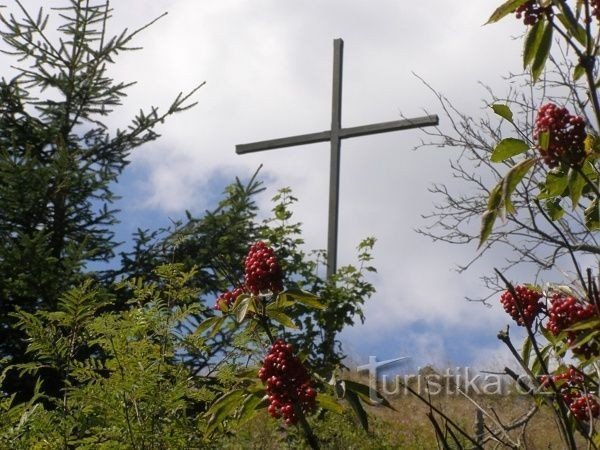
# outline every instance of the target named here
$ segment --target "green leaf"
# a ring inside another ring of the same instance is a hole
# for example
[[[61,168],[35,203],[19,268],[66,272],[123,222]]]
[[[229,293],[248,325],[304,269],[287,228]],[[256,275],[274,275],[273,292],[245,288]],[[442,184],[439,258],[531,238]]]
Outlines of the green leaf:
[[[531,28],[527,35],[525,39],[524,45],[523,60],[523,68],[526,69],[532,62],[542,40],[545,22],[540,20]]]
[[[235,306],[234,310],[236,317],[237,322],[240,323],[243,321],[247,314],[250,308],[252,297],[248,296],[244,298]]]
[[[566,2],[558,2],[559,7],[562,11],[562,13],[554,16],[558,18],[570,35],[574,37],[581,45],[585,46],[587,39],[586,31],[573,14],[570,8]]]
[[[541,200],[543,199],[556,197],[558,196],[562,196],[566,189],[569,181],[568,172],[563,170],[557,171],[559,172],[553,171],[548,172],[545,182],[541,187],[541,191],[537,198]]]
[[[242,404],[238,417],[238,427],[244,424],[256,416],[257,412],[261,409],[267,405],[267,400],[263,390],[263,393],[254,393],[246,396],[246,397]]]
[[[493,211],[497,210],[500,206],[502,199],[502,180],[491,190],[488,200],[487,208],[489,211]]]
[[[544,374],[543,369],[544,365],[547,369],[552,347],[553,349],[552,345],[548,345],[539,352],[543,359],[536,357],[532,366],[532,372],[535,376]],[[543,366],[542,364],[543,361]]]
[[[278,295],[283,297],[288,298],[293,302],[297,302],[302,304],[310,308],[324,310],[325,306],[320,300],[318,296],[310,292],[302,290],[298,288],[291,288],[286,290]]]
[[[588,319],[577,323],[566,329],[566,331],[577,331],[591,329],[600,329],[600,319],[596,318],[591,318],[593,319]]]
[[[367,414],[362,405],[356,393],[352,391],[347,391],[344,398],[346,399],[351,406],[359,420],[364,430],[368,432],[368,419]]]
[[[577,207],[582,194],[584,188],[586,184],[585,180],[578,171],[574,169],[570,169],[568,178],[569,188],[569,196],[571,200],[572,204],[572,210],[575,210]]]
[[[502,104],[493,104],[491,107],[496,114],[510,122],[513,123],[513,114],[508,105]]]
[[[521,154],[525,152],[529,149],[529,145],[525,142],[519,139],[511,138],[507,138],[500,141],[492,152],[491,157],[491,162],[501,162],[514,156]]]
[[[530,338],[526,337],[523,347],[522,352],[522,356],[523,362],[526,367],[529,367],[529,362],[532,350],[532,342]]]
[[[371,398],[371,388],[367,385],[353,381],[348,380],[344,380],[344,383],[346,391],[351,391],[356,393],[364,402],[372,404],[376,404],[384,406],[390,409],[395,410],[391,404],[376,390],[377,397],[382,401],[374,402]]]
[[[272,309],[274,310],[267,310],[267,317],[289,328],[296,329],[298,328],[296,324],[292,321],[292,319],[280,310]]]
[[[536,51],[532,65],[532,75],[534,83],[538,80],[544,68],[547,59],[549,55],[552,43],[553,28],[551,23],[549,21],[545,26],[541,40],[539,46]]]
[[[316,399],[318,406],[326,410],[340,415],[344,413],[344,408],[333,396],[326,394],[318,393]]]
[[[194,333],[197,335],[201,334],[205,331],[221,322],[222,316],[215,316],[206,319],[198,325]]]
[[[579,64],[576,65],[573,71],[573,77],[574,81],[576,81],[580,79],[585,73],[585,69],[584,66],[579,63]]]
[[[478,249],[482,246],[489,237],[492,231],[494,223],[497,217],[497,212],[494,210],[488,210],[483,214],[481,219],[480,238]]]
[[[507,15],[513,12],[520,6],[526,3],[529,0],[508,0],[497,8],[492,14],[486,23],[487,24],[495,23]]]
[[[545,208],[549,216],[553,220],[558,220],[564,216],[565,211],[560,204],[562,198],[556,197],[558,198],[549,199],[545,204]]]
[[[504,178],[502,188],[502,197],[504,201],[505,208],[511,213],[514,213],[514,208],[509,199],[519,183],[535,163],[535,158],[529,158],[512,167]]]
[[[244,391],[240,389],[226,393],[214,402],[206,413],[209,418],[207,429],[207,433],[209,434],[227,418],[233,415],[240,403],[244,395]]]
[[[597,198],[585,209],[584,214],[585,224],[588,229],[592,231],[600,230],[600,206]]]

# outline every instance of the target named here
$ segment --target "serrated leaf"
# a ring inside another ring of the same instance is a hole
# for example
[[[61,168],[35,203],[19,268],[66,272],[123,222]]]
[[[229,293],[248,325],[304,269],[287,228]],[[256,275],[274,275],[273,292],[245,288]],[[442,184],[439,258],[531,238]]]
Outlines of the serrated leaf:
[[[543,34],[544,28],[544,21],[540,20],[532,27],[525,38],[523,56],[523,68],[526,69],[532,62],[541,42]]]
[[[326,410],[340,415],[344,413],[344,408],[333,396],[326,394],[318,393],[316,399],[318,406]]]
[[[513,12],[520,6],[526,3],[529,0],[507,0],[494,11],[486,23],[487,24],[493,23],[498,21],[507,15]]]
[[[496,114],[510,122],[513,123],[513,114],[508,105],[504,104],[493,104],[491,107]]]
[[[535,158],[529,158],[513,166],[504,178],[502,188],[502,197],[504,201],[504,205],[507,211],[514,214],[514,208],[510,200],[513,193],[517,186],[535,163]]]
[[[492,231],[494,223],[497,217],[497,214],[495,210],[489,210],[482,214],[480,232],[480,238],[479,242],[478,249],[482,246],[489,237]]]
[[[267,310],[267,317],[274,321],[279,323],[284,326],[289,328],[296,329],[298,328],[291,318],[281,311],[279,310]]]
[[[552,24],[549,22],[545,24],[545,25],[542,37],[539,45],[537,49],[533,60],[532,67],[532,76],[534,84],[538,80],[540,76],[543,71],[545,64],[549,55],[552,43],[553,29]]]
[[[193,332],[198,335],[203,333],[205,331],[212,327],[217,323],[218,323],[221,318],[221,316],[215,316],[206,319],[197,326],[195,331]]]
[[[549,354],[552,347],[550,344],[541,350],[540,353],[542,357],[541,361],[536,355],[536,357],[532,366],[532,373],[537,376],[543,374],[542,367],[549,367],[548,366],[549,358]],[[542,366],[542,361],[544,364]]]
[[[567,328],[566,331],[577,331],[591,329],[600,329],[600,319],[596,318],[591,318],[593,319],[589,319],[579,322],[572,326]]]
[[[574,69],[573,72],[573,77],[574,81],[578,81],[585,73],[585,69],[582,64],[577,64]]]
[[[244,424],[250,420],[255,417],[259,410],[267,406],[267,399],[265,395],[255,394],[249,394],[243,402],[238,415],[238,427]]]
[[[572,204],[572,210],[575,210],[577,207],[582,194],[584,188],[586,184],[585,180],[577,170],[571,169],[570,168],[568,180],[569,182],[569,196],[571,200]]]
[[[541,191],[537,198],[541,200],[542,199],[550,198],[560,196],[564,193],[568,185],[568,172],[561,170],[557,172],[553,171],[548,172],[545,182],[541,187]]]
[[[559,6],[562,10],[562,14],[554,16],[558,18],[570,35],[574,37],[581,45],[585,46],[587,39],[586,31],[573,14],[566,2],[559,2]]]
[[[554,198],[548,200],[545,204],[545,208],[549,216],[553,220],[558,220],[564,216],[565,211],[560,204],[561,198]]]
[[[218,318],[212,326],[212,328],[209,334],[209,337],[214,337],[219,331],[225,321],[226,317],[222,316],[223,317],[218,317]]]
[[[525,142],[519,139],[511,138],[507,138],[502,140],[497,144],[492,153],[490,158],[492,162],[501,162],[514,156],[521,154],[525,152],[529,149],[529,145]]]
[[[250,308],[252,297],[249,296],[242,299],[233,309],[236,317],[236,322],[240,323],[244,320]]]
[[[321,302],[318,296],[310,292],[297,288],[291,288],[284,291],[280,294],[287,298],[291,299],[291,301],[300,303],[310,308],[317,309],[325,310],[325,305]]]
[[[492,190],[488,198],[487,209],[489,211],[493,211],[497,210],[500,206],[502,199],[502,179]]]
[[[206,432],[209,434],[227,418],[233,415],[242,400],[244,394],[244,390],[235,390],[225,394],[217,399],[210,407],[206,413],[209,418]]]

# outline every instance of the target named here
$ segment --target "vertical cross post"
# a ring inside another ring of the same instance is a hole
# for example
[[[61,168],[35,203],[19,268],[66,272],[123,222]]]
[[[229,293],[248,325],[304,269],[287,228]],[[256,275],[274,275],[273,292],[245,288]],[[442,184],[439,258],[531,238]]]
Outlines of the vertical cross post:
[[[341,125],[342,83],[343,45],[342,39],[334,39],[334,52],[333,75],[332,100],[331,136],[330,139],[330,176],[329,199],[328,229],[327,262],[327,277],[333,276],[337,269],[337,241],[338,229],[339,207],[340,162],[341,154],[341,139],[340,135]]]

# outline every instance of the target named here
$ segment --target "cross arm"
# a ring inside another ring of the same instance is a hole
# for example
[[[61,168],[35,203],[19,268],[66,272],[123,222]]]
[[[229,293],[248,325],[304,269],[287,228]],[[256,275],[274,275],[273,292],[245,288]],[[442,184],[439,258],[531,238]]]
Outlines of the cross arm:
[[[326,142],[330,140],[331,132],[329,131],[320,132],[300,135],[284,138],[275,139],[251,143],[236,145],[236,154],[242,154],[275,149],[293,146],[309,144],[322,142]]]
[[[397,131],[416,128],[420,128],[428,126],[435,126],[439,124],[439,119],[437,115],[431,115],[427,116],[401,120],[400,120],[347,128],[342,128],[339,133],[341,138],[348,138],[394,131]]]

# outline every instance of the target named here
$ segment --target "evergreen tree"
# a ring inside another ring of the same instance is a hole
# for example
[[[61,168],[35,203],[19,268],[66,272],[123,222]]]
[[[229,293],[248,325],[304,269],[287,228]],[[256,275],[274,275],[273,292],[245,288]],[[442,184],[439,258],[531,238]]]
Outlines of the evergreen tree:
[[[131,150],[159,137],[154,128],[167,117],[194,106],[189,100],[199,86],[187,94],[179,94],[164,112],[155,107],[140,112],[125,130],[110,131],[105,122],[115,106],[120,105],[131,83],[112,80],[107,72],[119,53],[136,49],[133,39],[157,19],[131,32],[126,31],[114,36],[108,35],[107,25],[113,13],[108,1],[70,0],[63,7],[52,8],[52,14],[59,23],[56,34],[48,32],[49,15],[42,10],[33,16],[19,1],[15,0],[20,17],[4,13],[0,14],[0,36],[4,43],[4,52],[14,58],[16,75],[0,81],[0,269],[0,359],[16,362],[26,348],[14,324],[13,312],[18,309],[29,312],[54,309],[61,294],[81,280],[86,271],[85,264],[96,261],[107,261],[114,256],[115,242],[112,227],[116,221],[116,210],[111,207],[114,198],[111,187],[126,166]],[[98,273],[99,281],[108,281],[109,273]],[[11,389],[11,379],[4,385]]]

